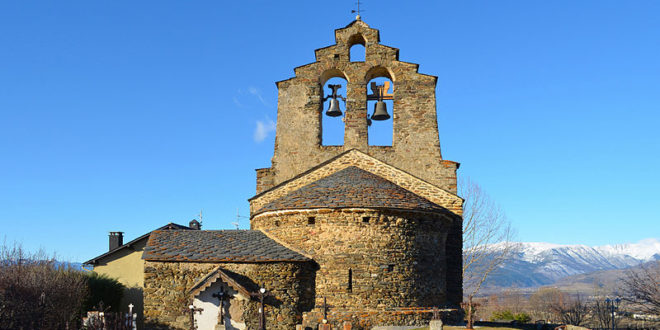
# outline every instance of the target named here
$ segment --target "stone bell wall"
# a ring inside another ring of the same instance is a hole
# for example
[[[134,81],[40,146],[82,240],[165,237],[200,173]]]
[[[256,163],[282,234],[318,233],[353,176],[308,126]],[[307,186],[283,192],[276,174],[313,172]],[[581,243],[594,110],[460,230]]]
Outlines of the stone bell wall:
[[[257,194],[262,192],[311,168],[347,150],[358,149],[371,156],[394,166],[452,193],[456,194],[456,173],[458,163],[442,159],[439,138],[436,112],[435,89],[437,77],[418,73],[418,64],[399,61],[398,49],[379,44],[379,32],[358,19],[346,27],[335,31],[336,45],[315,50],[316,62],[295,68],[295,77],[278,82],[278,113],[274,154],[271,167],[257,170]],[[394,83],[393,109],[389,109],[393,119],[393,133],[392,146],[372,146],[368,145],[367,114],[367,82],[376,77],[387,77]],[[324,84],[332,77],[340,77],[347,80],[346,99],[344,146],[324,146],[322,142],[322,127]],[[365,45],[366,60],[362,62],[350,62],[350,48],[355,44]]]
[[[190,329],[189,314],[183,312],[193,300],[188,292],[194,284],[218,266],[248,279],[244,280],[253,284],[245,287],[250,291],[257,292],[259,286],[266,288],[271,295],[265,299],[266,323],[268,329],[292,329],[302,321],[303,312],[311,310],[314,302],[314,276],[315,266],[312,262],[296,263],[202,263],[158,262],[145,261],[145,287],[144,291],[145,329]],[[250,300],[244,307],[243,317],[249,329],[258,329],[258,300]]]
[[[448,265],[455,266],[455,262],[447,260],[446,249],[456,249],[447,246],[449,230],[456,219],[450,214],[394,210],[356,209],[317,209],[312,210],[282,211],[268,212],[254,216],[251,221],[252,229],[260,229],[275,240],[312,258],[318,263],[319,269],[316,273],[316,306],[305,322],[307,326],[317,321],[313,315],[319,315],[325,297],[330,310],[336,312],[353,311],[357,314],[404,307],[457,305],[461,298],[448,300],[448,287],[461,287],[461,278],[449,275]],[[410,322],[409,318],[388,319],[387,313],[376,313],[370,319],[371,325],[377,325],[381,322]]]

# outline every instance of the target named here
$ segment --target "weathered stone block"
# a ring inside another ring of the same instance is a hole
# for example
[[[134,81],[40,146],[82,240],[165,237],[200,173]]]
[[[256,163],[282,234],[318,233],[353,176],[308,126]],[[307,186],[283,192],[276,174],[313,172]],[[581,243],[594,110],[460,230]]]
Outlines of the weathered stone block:
[[[431,320],[429,324],[429,330],[443,330],[443,322],[440,320]]]

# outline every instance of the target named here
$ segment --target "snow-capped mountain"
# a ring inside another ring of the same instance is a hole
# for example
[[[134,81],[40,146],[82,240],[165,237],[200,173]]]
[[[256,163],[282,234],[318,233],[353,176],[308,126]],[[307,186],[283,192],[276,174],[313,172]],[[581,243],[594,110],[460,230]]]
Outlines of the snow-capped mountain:
[[[533,287],[551,284],[560,279],[568,276],[604,270],[629,268],[653,260],[660,260],[660,239],[646,239],[637,243],[591,247],[584,245],[562,245],[547,243],[519,243],[519,252],[497,269],[484,284],[488,287]]]

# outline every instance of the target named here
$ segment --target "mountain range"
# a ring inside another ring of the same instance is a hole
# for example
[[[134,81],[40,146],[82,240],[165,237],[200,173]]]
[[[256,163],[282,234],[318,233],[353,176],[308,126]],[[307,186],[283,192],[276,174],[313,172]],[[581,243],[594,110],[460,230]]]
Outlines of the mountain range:
[[[660,260],[660,240],[652,238],[643,240],[637,243],[610,245],[592,247],[584,245],[564,245],[534,242],[518,243],[518,248],[515,254],[492,273],[484,284],[482,293],[498,291],[504,288],[534,288],[547,285],[552,285],[563,279],[572,276],[612,270],[619,270],[637,266],[650,261]]]

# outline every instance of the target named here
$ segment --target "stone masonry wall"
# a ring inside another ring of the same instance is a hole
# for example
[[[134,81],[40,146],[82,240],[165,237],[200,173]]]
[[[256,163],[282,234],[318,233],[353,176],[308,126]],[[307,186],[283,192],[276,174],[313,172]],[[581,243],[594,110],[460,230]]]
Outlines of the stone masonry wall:
[[[145,266],[145,285],[144,298],[146,329],[190,329],[189,315],[182,313],[193,300],[187,293],[193,285],[219,265],[225,270],[232,272],[243,278],[247,284],[243,283],[249,291],[256,292],[261,285],[272,295],[266,299],[266,323],[268,329],[292,329],[302,321],[302,313],[312,309],[314,301],[314,276],[315,266],[312,262],[298,263],[260,263],[256,264],[238,263],[198,263],[156,262],[146,261]],[[243,317],[249,329],[258,329],[258,300],[250,300],[245,307]]]
[[[253,217],[251,221],[252,229],[259,229],[283,244],[313,258],[320,265],[316,275],[316,307],[307,317],[305,325],[312,325],[317,321],[314,315],[318,316],[325,296],[330,311],[336,313],[348,311],[383,311],[392,308],[426,306],[441,306],[457,304],[460,300],[447,301],[447,286],[461,286],[460,278],[446,277],[448,264],[445,253],[448,232],[455,219],[445,214],[409,211],[362,209],[317,209],[309,210],[267,212]],[[370,318],[371,325],[377,325],[381,322],[409,322],[410,318],[386,319],[389,314],[384,313],[381,318],[376,314]]]
[[[403,170],[452,193],[456,193],[456,177],[457,163],[443,160],[441,155],[437,121],[435,95],[436,77],[418,73],[418,65],[398,60],[398,49],[379,44],[379,32],[358,19],[346,27],[335,31],[336,44],[316,50],[316,62],[295,68],[295,78],[278,82],[278,113],[274,154],[271,168],[259,170],[257,188],[258,193],[289,179],[347,150],[358,149],[369,155]],[[393,141],[390,147],[368,145],[367,117],[367,82],[376,77],[387,77],[394,83],[394,96],[392,113],[393,127]],[[323,111],[324,83],[333,76],[347,79],[344,146],[322,146],[322,119]],[[365,45],[366,58],[365,62],[350,62],[350,47],[357,43]]]

